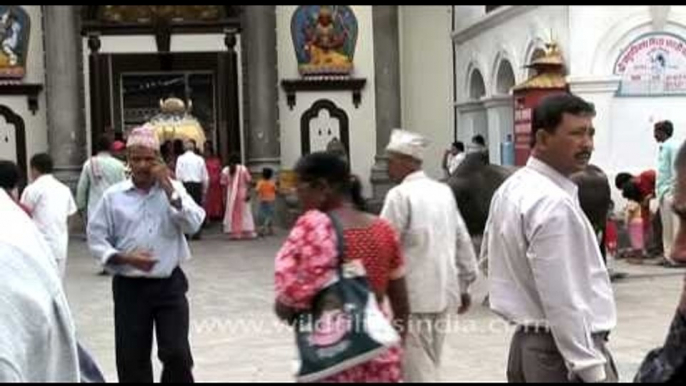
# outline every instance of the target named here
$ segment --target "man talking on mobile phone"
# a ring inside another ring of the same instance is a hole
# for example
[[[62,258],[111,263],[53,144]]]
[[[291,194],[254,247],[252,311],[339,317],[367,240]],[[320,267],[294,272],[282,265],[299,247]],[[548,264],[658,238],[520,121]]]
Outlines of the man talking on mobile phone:
[[[153,383],[153,373],[151,359],[153,325],[156,332],[159,357],[163,365],[161,382],[193,382],[192,368],[193,362],[188,336],[189,330],[189,308],[186,296],[188,282],[180,266],[181,262],[190,258],[190,252],[184,233],[193,234],[199,230],[205,218],[205,211],[196,204],[179,182],[171,180],[167,166],[160,160],[158,139],[152,128],[144,126],[134,129],[128,137],[127,156],[132,173],[131,178],[110,187],[104,194],[88,224],[88,242],[91,252],[113,276],[113,286],[116,360],[119,382]]]

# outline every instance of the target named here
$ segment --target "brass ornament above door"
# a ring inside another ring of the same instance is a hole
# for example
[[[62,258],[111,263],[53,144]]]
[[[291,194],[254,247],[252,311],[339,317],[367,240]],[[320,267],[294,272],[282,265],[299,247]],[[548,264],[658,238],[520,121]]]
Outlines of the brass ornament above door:
[[[115,23],[148,23],[156,20],[163,19],[171,22],[192,21],[214,21],[219,20],[225,17],[224,7],[216,5],[140,5],[136,6],[132,5],[107,5],[100,8],[99,20]]]

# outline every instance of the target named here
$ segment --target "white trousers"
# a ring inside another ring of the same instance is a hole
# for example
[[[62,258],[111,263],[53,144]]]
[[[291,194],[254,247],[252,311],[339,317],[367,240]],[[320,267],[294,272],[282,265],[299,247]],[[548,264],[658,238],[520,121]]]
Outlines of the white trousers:
[[[66,273],[66,267],[67,259],[58,259],[56,261],[58,272],[58,274],[60,278],[60,280],[64,280]]]
[[[447,331],[448,311],[439,313],[432,313],[410,314],[406,339],[403,366],[403,374],[404,382],[439,382],[439,369],[442,351]]]
[[[672,208],[673,202],[673,193],[667,193],[661,198],[659,208],[660,206],[660,213],[662,225],[662,231],[664,255],[667,260],[672,261],[671,255],[672,251],[672,247],[678,232],[679,220]]]

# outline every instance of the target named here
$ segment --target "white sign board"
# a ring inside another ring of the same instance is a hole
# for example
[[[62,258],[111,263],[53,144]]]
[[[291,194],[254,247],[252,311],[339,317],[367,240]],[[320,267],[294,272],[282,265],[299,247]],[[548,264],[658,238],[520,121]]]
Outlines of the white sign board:
[[[621,76],[621,84],[618,91],[618,95],[673,95],[686,94],[686,40],[676,35],[665,33],[649,33],[638,38],[622,51],[614,66],[614,74]]]

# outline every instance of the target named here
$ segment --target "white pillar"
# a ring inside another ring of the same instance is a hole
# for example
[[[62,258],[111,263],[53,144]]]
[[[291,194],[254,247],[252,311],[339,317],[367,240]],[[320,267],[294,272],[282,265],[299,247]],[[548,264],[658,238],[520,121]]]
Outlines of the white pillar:
[[[596,132],[594,144],[595,144],[595,150],[591,162],[604,170],[609,175],[614,174],[616,168],[620,166],[621,160],[613,160],[613,145],[617,139],[612,126],[612,103],[616,92],[620,83],[620,77],[616,76],[606,76],[604,77],[576,77],[568,79],[570,90],[574,94],[595,105],[596,116],[593,121]]]
[[[501,95],[484,101],[484,107],[486,108],[488,121],[488,145],[490,162],[493,164],[501,164],[500,145],[506,140],[507,134],[513,134],[513,100],[511,96]]]
[[[478,130],[477,126],[478,124],[478,115],[484,113],[484,107],[482,101],[471,101],[467,102],[461,103],[455,105],[458,116],[458,131],[457,140],[464,142],[466,147],[471,143],[471,139],[473,135],[477,134]]]

